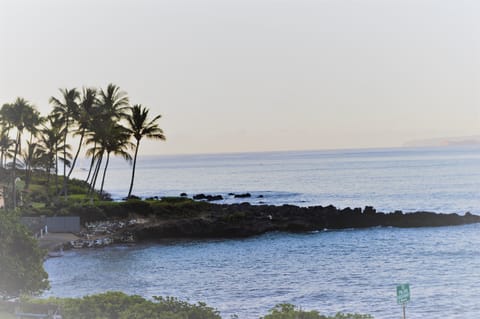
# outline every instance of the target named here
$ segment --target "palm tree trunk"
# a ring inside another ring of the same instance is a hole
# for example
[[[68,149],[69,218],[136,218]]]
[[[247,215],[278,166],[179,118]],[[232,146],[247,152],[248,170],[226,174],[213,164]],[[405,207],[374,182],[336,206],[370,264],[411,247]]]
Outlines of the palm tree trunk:
[[[102,180],[100,191],[100,195],[103,196],[103,190],[105,179],[106,174],[108,165],[109,163],[109,157],[110,153],[107,153],[107,157],[104,169]]]
[[[95,168],[92,175],[92,180],[89,186],[90,203],[93,204],[93,198],[95,191],[95,186],[98,175],[99,169],[100,171],[101,163],[103,158],[103,154],[100,154],[100,157],[96,160],[97,162],[95,166]]]
[[[85,180],[85,182],[90,184],[91,182],[91,181],[89,182],[91,175],[93,179],[93,175],[91,174],[93,170],[93,168],[95,165],[95,156],[92,156],[92,157],[89,170],[88,174]]]
[[[30,174],[31,172],[29,168],[25,168],[25,190],[27,190],[30,186],[30,178],[31,174]]]
[[[130,198],[132,192],[134,181],[135,176],[136,164],[137,157],[139,146],[140,140],[137,140],[134,157],[133,163],[131,180],[129,190],[127,197],[127,199]]]
[[[50,188],[51,172],[51,161],[49,161],[49,164],[47,166],[47,193],[49,199],[50,197]]]
[[[26,166],[25,179],[26,179],[25,184],[26,182],[26,187],[24,188],[28,189],[30,180],[31,174],[30,174],[32,166],[31,163],[33,156],[33,148],[32,151],[29,149],[28,148],[28,155],[27,153],[28,159],[28,160],[25,166]],[[28,147],[29,148],[30,148],[33,143],[33,139],[34,135],[33,133],[30,133],[30,141]]]
[[[56,143],[55,146],[55,193],[57,197],[59,193],[58,176],[58,143]]]
[[[101,165],[103,158],[103,154],[100,154],[100,156],[98,160],[97,158],[97,163],[93,174],[91,183],[90,184],[90,192],[92,193],[94,192],[96,183]]]
[[[17,132],[17,139],[15,144],[15,148],[13,160],[12,179],[12,190],[13,208],[15,211],[17,203],[16,202],[17,198],[16,193],[16,163],[17,155],[19,147],[21,136],[21,134],[19,130]]]
[[[68,113],[67,115],[65,131],[64,143],[63,150],[64,159],[63,168],[63,190],[65,202],[67,199],[68,192],[67,187],[67,182],[66,163],[67,159],[66,154],[67,138],[68,130]]]
[[[68,174],[68,178],[70,178],[71,175],[76,163],[78,157],[80,152],[84,137],[85,132],[85,128],[82,129],[81,137],[80,139],[78,148],[71,166]]]
[[[96,141],[94,144],[92,157],[90,165],[88,174],[86,179],[85,182],[88,182],[89,179],[93,168],[94,166],[96,153],[95,149],[96,151]]]

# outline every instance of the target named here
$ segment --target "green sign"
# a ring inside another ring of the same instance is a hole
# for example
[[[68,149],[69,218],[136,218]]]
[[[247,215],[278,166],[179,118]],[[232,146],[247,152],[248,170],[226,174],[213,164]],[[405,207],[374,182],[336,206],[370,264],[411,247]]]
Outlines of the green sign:
[[[410,291],[409,284],[401,284],[396,286],[398,287],[396,288],[397,292],[397,303],[400,304],[404,304],[410,301]]]

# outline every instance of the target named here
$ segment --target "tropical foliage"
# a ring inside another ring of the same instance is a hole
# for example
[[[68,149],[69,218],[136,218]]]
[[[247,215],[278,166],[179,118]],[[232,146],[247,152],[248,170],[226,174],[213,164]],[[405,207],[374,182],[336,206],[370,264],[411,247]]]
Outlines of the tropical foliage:
[[[108,292],[106,293],[83,297],[84,298],[52,298],[44,300],[33,300],[37,303],[46,303],[59,305],[62,310],[63,318],[68,319],[163,319],[221,319],[219,312],[215,309],[208,306],[202,302],[195,304],[188,303],[172,297],[153,297],[153,300],[147,300],[140,296],[135,295],[130,296],[120,292]],[[318,311],[307,311],[301,310],[290,304],[279,304],[272,309],[263,319],[373,319],[371,315],[339,313],[333,316],[328,316],[320,315]],[[231,318],[238,318],[235,314]]]
[[[200,302],[196,304],[192,304],[170,297],[165,298],[161,297],[154,297],[153,301],[147,300],[139,296],[129,296],[120,292],[109,292],[101,294],[75,299],[71,298],[65,299],[56,298],[44,300],[42,302],[59,305],[63,311],[62,316],[65,319],[94,319],[98,318],[107,319],[163,319],[167,318],[172,319],[221,319],[218,311]]]
[[[0,296],[17,296],[21,294],[33,294],[38,293],[48,288],[48,276],[43,268],[44,252],[39,249],[36,240],[29,236],[25,227],[20,223],[17,214],[10,212],[3,212],[0,217]]]
[[[307,311],[296,308],[293,304],[279,304],[269,311],[271,312],[262,319],[373,319],[373,317],[369,315],[359,314],[342,313],[338,313],[334,316],[327,316],[321,315],[317,310]]]
[[[128,94],[115,84],[109,84],[105,89],[87,88],[80,90],[76,88],[60,89],[58,96],[52,96],[49,101],[52,108],[50,114],[42,116],[31,103],[22,98],[18,98],[12,103],[5,103],[0,110],[0,186],[6,190],[5,200],[8,207],[14,209],[20,205],[25,205],[29,198],[32,174],[45,176],[46,199],[47,204],[61,200],[68,200],[70,194],[71,176],[82,152],[91,159],[88,176],[86,180],[89,186],[88,191],[91,201],[99,195],[107,198],[104,187],[110,162],[112,156],[119,156],[130,162],[133,160],[132,176],[127,197],[132,195],[137,158],[140,142],[143,138],[165,140],[165,136],[158,124],[161,115],[148,119],[149,109],[138,104],[130,105]],[[73,146],[69,143],[75,135],[79,145]]]

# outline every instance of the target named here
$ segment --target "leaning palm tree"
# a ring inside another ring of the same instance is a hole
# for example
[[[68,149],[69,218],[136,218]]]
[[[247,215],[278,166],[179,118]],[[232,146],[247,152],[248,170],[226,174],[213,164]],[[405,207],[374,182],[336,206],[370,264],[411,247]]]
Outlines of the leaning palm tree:
[[[132,159],[130,154],[128,153],[127,149],[132,148],[133,144],[129,141],[130,135],[126,128],[122,126],[112,122],[107,129],[108,133],[105,137],[100,144],[102,149],[102,153],[106,154],[106,160],[104,168],[100,190],[100,194],[103,194],[103,189],[107,170],[109,163],[110,158],[110,154],[112,154],[123,157],[127,161],[131,162]]]
[[[105,90],[101,89],[98,91],[96,107],[92,108],[92,115],[88,124],[87,132],[86,145],[94,145],[87,150],[87,155],[92,158],[88,175],[86,181],[90,180],[89,194],[93,194],[102,162],[106,153],[105,148],[106,142],[109,136],[113,123],[118,122],[125,117],[128,110],[129,104],[128,95],[117,86],[113,84],[109,84]]]
[[[66,147],[67,143],[67,137],[69,133],[69,125],[70,125],[74,115],[78,112],[78,99],[80,98],[80,94],[76,88],[71,89],[60,89],[61,94],[62,96],[61,100],[54,97],[50,97],[50,103],[54,106],[53,113],[58,115],[63,122],[65,128],[64,135],[64,140],[63,157],[67,159],[67,151]],[[67,161],[63,161],[63,188],[62,192],[67,200],[68,192]]]
[[[140,142],[142,138],[156,139],[165,141],[166,139],[163,131],[156,122],[161,118],[161,115],[158,115],[151,120],[148,119],[149,109],[139,104],[137,104],[130,107],[130,113],[127,119],[127,130],[136,141],[134,154],[131,180],[127,198],[131,197],[134,182],[137,158]]]
[[[74,119],[77,124],[78,128],[76,135],[80,135],[80,139],[76,153],[73,159],[73,161],[67,176],[69,178],[72,173],[74,168],[82,146],[84,139],[86,133],[89,128],[92,121],[92,116],[94,116],[94,110],[98,102],[96,89],[90,88],[84,88],[77,112],[73,114]]]

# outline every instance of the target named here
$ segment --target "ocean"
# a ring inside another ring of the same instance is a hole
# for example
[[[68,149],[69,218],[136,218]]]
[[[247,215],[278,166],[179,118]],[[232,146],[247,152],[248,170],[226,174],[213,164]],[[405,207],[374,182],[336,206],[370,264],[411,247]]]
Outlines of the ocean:
[[[230,240],[178,240],[66,252],[65,257],[49,259],[44,263],[53,287],[45,296],[78,296],[112,290],[145,296],[173,296],[193,302],[202,301],[220,310],[224,319],[235,313],[241,318],[258,318],[278,303],[293,303],[305,309],[315,309],[330,316],[338,311],[368,313],[377,318],[401,318],[401,308],[396,302],[396,284],[410,283],[411,299],[407,306],[407,318],[480,318],[480,308],[478,304],[480,273],[480,224],[454,227],[401,229],[393,228],[352,229],[335,231],[325,230],[300,234],[272,233],[246,239]],[[134,193],[140,196],[178,196],[181,192],[223,195],[225,203],[248,201],[254,204],[334,205],[338,207],[360,207],[371,205],[384,212],[397,210],[410,211],[424,210],[449,213],[480,213],[480,148],[452,148],[354,150],[143,157],[139,159]],[[116,200],[125,196],[129,186],[130,168],[120,161],[114,161],[107,175],[106,188]],[[227,194],[251,192],[252,198],[236,199]],[[75,175],[80,178],[87,173],[80,168]]]
[[[139,158],[133,194],[144,197],[159,196],[178,196],[184,192],[191,196],[199,193],[221,195],[226,199],[217,203],[250,202],[254,204],[269,204],[276,205],[291,204],[299,206],[326,205],[331,204],[340,208],[372,206],[387,213],[395,210],[410,211],[422,210],[462,214],[468,211],[480,214],[480,147],[452,147],[448,148],[409,148],[359,150],[285,152],[167,156],[152,156]],[[131,167],[124,161],[117,158],[112,160],[106,176],[105,188],[115,200],[127,196],[130,179]],[[88,161],[82,161],[73,176],[83,179],[87,176]],[[248,193],[252,194],[252,198],[236,199],[228,193]]]

